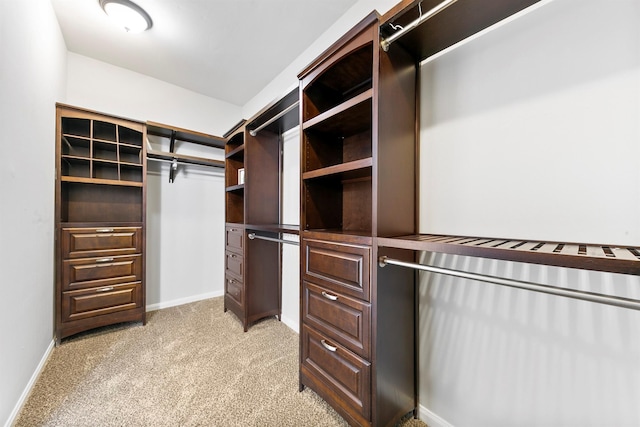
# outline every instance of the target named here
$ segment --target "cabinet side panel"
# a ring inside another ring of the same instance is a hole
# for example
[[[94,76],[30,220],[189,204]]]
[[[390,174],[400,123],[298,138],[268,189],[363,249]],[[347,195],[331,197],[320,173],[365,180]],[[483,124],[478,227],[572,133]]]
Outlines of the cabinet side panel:
[[[415,232],[415,193],[416,171],[415,161],[416,143],[416,63],[400,46],[395,46],[388,52],[380,51],[380,67],[378,109],[377,186],[377,236],[396,236]]]
[[[415,299],[414,270],[395,266],[378,267],[376,289],[377,315],[375,319],[375,352],[376,362],[373,388],[375,395],[375,405],[374,420],[376,425],[394,425],[404,416],[416,408],[415,332]],[[391,250],[385,249],[384,255],[395,258],[412,262],[414,260],[412,251]]]

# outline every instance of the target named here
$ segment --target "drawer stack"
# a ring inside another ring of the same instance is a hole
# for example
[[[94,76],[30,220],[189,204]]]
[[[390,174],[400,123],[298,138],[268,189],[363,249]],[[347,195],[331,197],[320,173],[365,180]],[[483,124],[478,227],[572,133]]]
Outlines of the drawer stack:
[[[224,304],[224,311],[230,310],[242,320],[244,317],[245,298],[244,279],[244,229],[237,226],[226,226],[226,233],[225,275]]]
[[[143,262],[142,251],[143,245],[142,226],[106,227],[62,227],[60,240],[61,264],[59,270],[59,287],[57,296],[59,304],[57,340],[84,330],[117,322],[139,320],[144,322]]]
[[[371,315],[371,250],[369,246],[311,239],[303,239],[303,259],[301,309],[302,317],[301,340],[301,380],[304,385],[309,385],[327,400],[336,405],[343,416],[353,424],[366,425],[371,418],[371,380],[372,376]]]

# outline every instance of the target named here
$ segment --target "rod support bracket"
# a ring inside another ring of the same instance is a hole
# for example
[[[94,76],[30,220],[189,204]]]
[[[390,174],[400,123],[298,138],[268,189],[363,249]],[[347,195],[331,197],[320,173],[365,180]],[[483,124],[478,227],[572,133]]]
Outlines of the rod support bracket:
[[[386,263],[387,257],[385,256],[380,256],[378,259],[378,263],[379,267],[383,267],[387,266],[387,261]]]

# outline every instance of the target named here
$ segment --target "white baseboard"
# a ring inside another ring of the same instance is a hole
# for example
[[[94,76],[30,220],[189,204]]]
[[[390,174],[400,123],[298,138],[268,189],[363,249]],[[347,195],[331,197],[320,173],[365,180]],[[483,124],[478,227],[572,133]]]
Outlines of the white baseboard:
[[[55,340],[52,340],[41,359],[15,406],[5,424],[5,427],[10,427],[16,420],[24,404],[31,393],[32,389],[43,369],[49,357],[55,346]]]
[[[286,316],[281,316],[281,322],[283,323],[295,332],[299,334],[299,321],[296,317],[296,319],[292,319]]]
[[[418,418],[424,422],[430,427],[454,427],[454,426],[439,416],[422,405],[418,405]]]
[[[181,298],[169,301],[163,301],[159,303],[152,304],[146,305],[146,311],[148,312],[181,305],[202,300],[223,296],[224,292],[223,290],[218,291]]]

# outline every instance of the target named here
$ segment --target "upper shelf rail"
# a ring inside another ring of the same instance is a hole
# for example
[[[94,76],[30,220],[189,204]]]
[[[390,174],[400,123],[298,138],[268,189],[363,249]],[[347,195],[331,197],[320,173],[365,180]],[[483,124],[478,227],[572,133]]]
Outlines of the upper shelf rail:
[[[388,238],[378,238],[379,246],[424,251],[435,252],[480,257],[555,266],[625,274],[640,275],[640,248],[623,245],[603,245],[506,239],[423,234]]]

